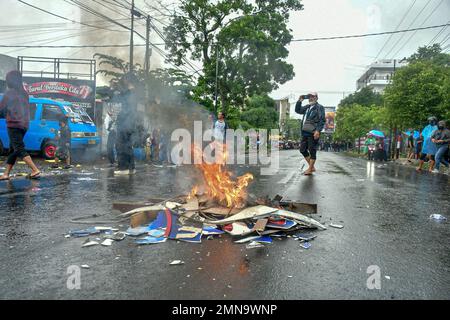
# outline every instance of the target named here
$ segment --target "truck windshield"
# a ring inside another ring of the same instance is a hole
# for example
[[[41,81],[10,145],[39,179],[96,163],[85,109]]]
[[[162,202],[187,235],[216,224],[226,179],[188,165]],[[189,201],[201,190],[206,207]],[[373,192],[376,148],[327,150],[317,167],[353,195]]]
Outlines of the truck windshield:
[[[73,122],[94,124],[93,123],[93,121],[83,108],[81,108],[74,106],[65,106],[67,112],[70,112],[73,116]]]

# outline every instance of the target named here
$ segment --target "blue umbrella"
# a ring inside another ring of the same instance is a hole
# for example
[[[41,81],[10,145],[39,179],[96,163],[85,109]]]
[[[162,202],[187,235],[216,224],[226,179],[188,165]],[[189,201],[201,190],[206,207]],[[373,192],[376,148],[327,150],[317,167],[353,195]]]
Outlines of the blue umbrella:
[[[385,137],[384,133],[378,130],[372,130],[369,132],[369,136],[370,135],[380,138],[384,138]]]

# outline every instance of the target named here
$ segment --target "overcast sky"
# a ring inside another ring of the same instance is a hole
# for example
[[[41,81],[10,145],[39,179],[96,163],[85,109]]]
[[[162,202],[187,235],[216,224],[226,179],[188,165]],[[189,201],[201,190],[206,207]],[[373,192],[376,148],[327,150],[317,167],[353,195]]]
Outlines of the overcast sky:
[[[294,42],[289,46],[290,54],[288,61],[293,64],[296,75],[293,80],[283,85],[270,96],[277,98],[288,96],[296,97],[311,90],[318,91],[320,103],[330,106],[337,105],[344,95],[356,90],[356,79],[364,72],[365,67],[372,62],[390,35],[363,38],[307,42]],[[414,0],[393,1],[389,0],[303,0],[304,11],[292,13],[290,24],[295,39],[368,33],[394,31]],[[79,44],[88,34],[80,39],[79,25],[73,24],[57,29],[42,31],[38,29],[19,33],[8,31],[2,26],[50,23],[65,23],[65,21],[42,13],[13,0],[1,0],[3,17],[8,17],[0,22],[0,38],[2,44],[41,44],[46,42],[50,45]],[[414,5],[398,29],[403,29],[442,24],[448,22],[450,15],[450,0],[415,0]],[[401,38],[402,34],[393,35],[378,58],[402,58],[410,55],[420,46],[426,45],[441,29],[419,31],[407,42],[412,33],[406,33],[394,49],[392,47]],[[14,56],[21,55],[54,56],[84,58],[91,58],[96,49],[36,49],[16,50],[9,48],[0,48],[0,53]],[[81,19],[79,9],[61,0],[25,0],[35,5],[76,20]],[[90,34],[100,35],[105,43],[112,39],[113,34],[98,30]],[[128,33],[114,33],[118,39],[114,42],[127,43]],[[154,53],[152,62],[152,66],[160,66],[162,59]],[[438,43],[450,34],[449,27],[437,39]],[[137,55],[142,55],[142,48],[138,48]],[[138,30],[144,32],[144,26],[138,26]],[[145,8],[141,0],[136,2]],[[90,20],[99,20],[92,16]],[[162,41],[155,37],[153,41]],[[444,46],[450,43],[448,39]],[[68,31],[68,27],[75,30]]]

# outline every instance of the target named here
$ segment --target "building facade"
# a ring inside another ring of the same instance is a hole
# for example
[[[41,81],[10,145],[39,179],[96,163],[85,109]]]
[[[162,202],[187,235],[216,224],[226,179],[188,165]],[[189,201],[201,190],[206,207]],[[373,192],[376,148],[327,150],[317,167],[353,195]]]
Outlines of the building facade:
[[[284,132],[285,128],[286,122],[289,118],[290,110],[290,105],[289,98],[287,97],[285,98],[275,100],[275,104],[276,110],[278,113],[278,120],[280,131],[280,132]]]
[[[387,85],[391,83],[393,74],[394,74],[395,70],[404,66],[408,63],[404,60],[391,59],[389,60],[381,60],[377,61],[370,65],[363,75],[358,79],[357,84],[357,91],[365,87],[369,87],[373,89],[374,92],[381,93],[383,92]]]

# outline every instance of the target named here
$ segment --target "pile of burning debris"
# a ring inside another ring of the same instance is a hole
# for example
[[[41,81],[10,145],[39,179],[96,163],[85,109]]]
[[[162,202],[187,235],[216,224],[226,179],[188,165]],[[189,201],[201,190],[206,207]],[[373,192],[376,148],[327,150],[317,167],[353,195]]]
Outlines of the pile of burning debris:
[[[168,200],[154,199],[144,204],[117,202],[112,207],[123,212],[119,216],[120,220],[126,219],[130,221],[130,227],[125,231],[107,227],[93,227],[86,229],[70,231],[70,237],[84,237],[104,233],[103,245],[111,245],[113,241],[123,240],[127,236],[134,237],[136,245],[163,243],[169,239],[200,244],[203,236],[211,240],[214,236],[226,233],[231,235],[235,243],[246,244],[247,248],[261,247],[272,242],[273,237],[284,237],[288,236],[300,241],[305,249],[310,247],[309,241],[317,237],[306,230],[326,230],[325,226],[305,214],[317,214],[317,205],[301,203],[293,201],[283,201],[281,196],[276,196],[273,200],[268,198],[251,200],[252,196],[248,197],[246,206],[241,208],[230,208],[219,205],[206,194],[182,196]],[[100,243],[89,239],[82,246],[91,246]]]
[[[234,243],[246,243],[248,248],[258,247],[272,242],[273,237],[281,237],[288,236],[301,241],[304,248],[309,248],[309,241],[316,237],[310,233],[302,233],[306,230],[317,229],[325,230],[325,226],[306,215],[317,213],[317,204],[307,204],[294,201],[283,201],[283,197],[278,195],[273,199],[256,197],[247,193],[247,188],[253,176],[249,173],[236,178],[227,170],[224,164],[210,164],[204,163],[198,166],[202,175],[203,180],[200,186],[194,186],[189,195],[179,196],[169,199],[151,199],[146,203],[114,203],[113,208],[122,212],[118,217],[119,221],[130,220],[130,227],[125,231],[120,231],[116,229],[94,228],[72,231],[70,236],[85,236],[106,232],[105,238],[102,244],[109,245],[114,241],[123,239],[125,235],[135,237],[137,244],[152,244],[164,242],[169,239],[200,244],[203,236],[212,239],[214,235],[227,233],[234,237]],[[87,240],[84,246],[95,245],[96,241]]]

